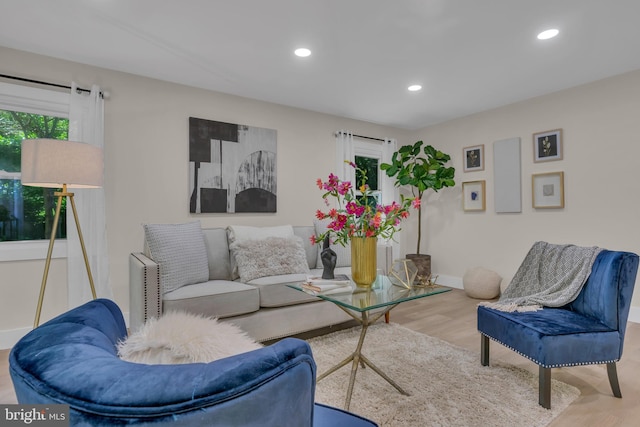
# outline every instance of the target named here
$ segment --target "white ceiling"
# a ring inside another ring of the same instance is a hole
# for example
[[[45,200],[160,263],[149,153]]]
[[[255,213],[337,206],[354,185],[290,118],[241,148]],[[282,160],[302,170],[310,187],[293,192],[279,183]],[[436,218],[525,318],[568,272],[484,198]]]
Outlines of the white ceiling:
[[[0,0],[0,45],[7,47],[202,88],[411,130],[640,68],[640,0],[171,0]],[[537,32],[554,26],[560,30],[559,37],[543,42],[536,40]],[[312,56],[302,59],[293,56],[293,49],[302,45],[312,49]],[[405,89],[412,83],[422,84],[423,90],[413,94]],[[46,79],[46,71],[36,73]]]

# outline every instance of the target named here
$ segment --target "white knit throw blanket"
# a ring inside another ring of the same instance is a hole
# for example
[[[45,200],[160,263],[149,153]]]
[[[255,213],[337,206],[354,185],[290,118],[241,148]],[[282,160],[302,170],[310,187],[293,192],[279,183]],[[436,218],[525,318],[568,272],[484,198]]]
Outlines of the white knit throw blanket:
[[[510,283],[496,303],[486,302],[480,304],[496,309],[509,312],[518,311],[536,311],[544,306],[551,307],[561,307],[571,302],[577,297],[590,274],[594,261],[602,249],[597,247],[581,247],[573,245],[557,245],[544,242],[536,242],[530,250]]]

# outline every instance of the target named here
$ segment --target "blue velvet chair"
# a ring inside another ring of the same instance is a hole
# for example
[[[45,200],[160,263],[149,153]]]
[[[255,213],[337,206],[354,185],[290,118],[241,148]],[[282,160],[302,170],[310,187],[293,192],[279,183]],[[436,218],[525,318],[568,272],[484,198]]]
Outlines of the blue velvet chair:
[[[116,343],[126,337],[126,329],[121,310],[111,300],[97,299],[67,312],[31,331],[14,346],[10,355],[10,372],[19,404],[68,404],[71,426],[165,425],[186,426],[313,426],[317,427],[340,426],[366,427],[377,426],[373,422],[342,410],[314,403],[316,368],[309,345],[301,340],[288,338],[261,349],[212,362],[176,365],[148,365],[125,362],[117,357]]]
[[[559,308],[545,307],[541,310],[528,312],[503,312],[480,305],[477,310],[477,323],[481,336],[481,364],[489,366],[489,339],[494,340],[524,356],[539,365],[539,404],[549,410],[550,405],[551,368],[592,364],[606,364],[610,384],[616,397],[621,397],[616,368],[616,362],[621,358],[626,327],[638,266],[638,256],[632,253],[603,250],[597,256],[588,279],[577,298],[566,306]]]

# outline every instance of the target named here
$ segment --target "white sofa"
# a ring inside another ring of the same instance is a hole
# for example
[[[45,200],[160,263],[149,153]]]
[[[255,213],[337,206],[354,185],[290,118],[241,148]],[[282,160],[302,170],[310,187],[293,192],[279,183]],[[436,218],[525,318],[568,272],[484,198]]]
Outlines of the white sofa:
[[[181,310],[213,317],[236,324],[258,341],[266,341],[339,324],[351,320],[345,312],[331,303],[288,287],[287,284],[300,284],[308,274],[321,274],[322,268],[318,253],[322,249],[321,245],[311,245],[310,238],[315,232],[315,226],[293,226],[293,233],[301,239],[309,272],[258,277],[243,284],[234,272],[234,245],[230,251],[230,240],[234,234],[227,228],[212,228],[202,229],[208,267],[208,278],[167,291],[163,283],[164,271],[161,263],[151,258],[148,237],[145,233],[145,252],[130,253],[130,327],[132,331],[140,327],[148,318],[160,316],[164,311]],[[377,254],[378,268],[385,272],[389,271],[392,261],[391,246],[379,245]],[[344,273],[350,275],[350,256],[344,247],[332,247],[338,254],[336,274]]]

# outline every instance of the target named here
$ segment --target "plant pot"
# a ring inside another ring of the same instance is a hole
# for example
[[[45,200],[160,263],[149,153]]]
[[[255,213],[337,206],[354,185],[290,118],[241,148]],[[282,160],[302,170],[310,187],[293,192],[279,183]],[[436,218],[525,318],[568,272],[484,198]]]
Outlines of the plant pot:
[[[352,280],[360,287],[369,287],[375,282],[377,274],[377,238],[373,237],[351,237],[351,262]]]
[[[406,254],[406,258],[412,260],[416,266],[418,271],[416,280],[423,285],[428,284],[431,276],[431,256],[426,254]]]

